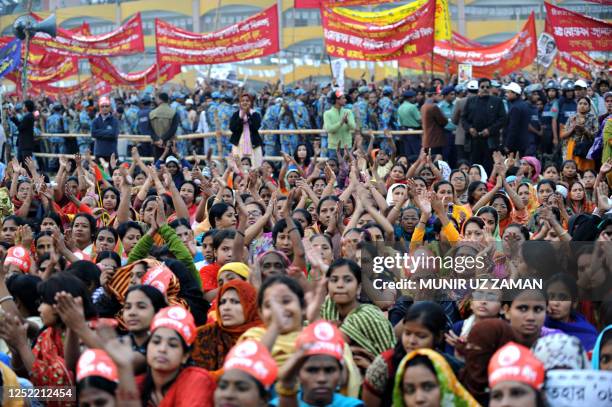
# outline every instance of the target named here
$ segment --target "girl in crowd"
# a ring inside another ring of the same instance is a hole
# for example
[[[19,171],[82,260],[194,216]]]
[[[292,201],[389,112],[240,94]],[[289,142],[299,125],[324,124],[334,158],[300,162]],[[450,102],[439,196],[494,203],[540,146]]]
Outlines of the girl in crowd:
[[[535,358],[528,348],[514,342],[510,342],[496,352],[488,363],[488,377],[490,392],[490,407],[520,406],[525,407],[543,407],[547,405],[542,391],[544,383],[545,373],[543,364]]]
[[[446,405],[476,407],[478,403],[459,382],[449,365],[443,357],[431,349],[417,349],[406,355],[400,363],[395,376],[393,392],[393,407],[442,406]]]
[[[584,348],[588,351],[592,350],[597,337],[597,330],[581,314],[576,311],[578,304],[578,288],[575,279],[569,275],[564,273],[560,273],[555,275],[546,282],[546,294],[548,299],[547,312],[545,323],[546,328],[557,329],[569,335],[575,336],[580,339]]]
[[[396,326],[395,331],[399,333],[400,339],[394,348],[387,350],[375,358],[371,365],[367,368],[362,393],[362,398],[367,406],[373,407],[390,405],[392,401],[393,388],[395,384],[394,379],[400,363],[406,355],[419,349],[432,349],[442,353],[444,337],[447,325],[447,319],[443,309],[436,303],[428,301],[423,301],[412,304],[408,309],[401,323]],[[449,355],[443,355],[456,373],[460,370],[460,362]]]

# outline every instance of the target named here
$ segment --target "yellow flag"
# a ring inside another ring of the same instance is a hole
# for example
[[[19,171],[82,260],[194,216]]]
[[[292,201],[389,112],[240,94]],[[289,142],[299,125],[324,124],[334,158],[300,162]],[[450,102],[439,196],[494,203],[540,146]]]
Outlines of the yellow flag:
[[[342,8],[334,8],[334,12],[342,16],[366,23],[377,25],[388,25],[393,24],[405,18],[432,0],[417,0],[417,1],[391,9],[378,12],[366,12]],[[450,40],[451,36],[451,32],[450,15],[448,7],[448,0],[435,0],[436,5],[435,20],[435,40]]]

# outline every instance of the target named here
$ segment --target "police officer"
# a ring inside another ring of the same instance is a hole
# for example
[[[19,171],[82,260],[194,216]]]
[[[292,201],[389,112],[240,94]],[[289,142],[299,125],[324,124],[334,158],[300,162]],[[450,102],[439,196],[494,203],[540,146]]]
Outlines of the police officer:
[[[151,96],[148,94],[144,94],[140,99],[140,108],[137,115],[137,134],[142,135],[153,136],[153,131],[151,127],[149,119],[149,115],[152,110],[151,102],[152,104]],[[143,142],[139,143],[137,147],[140,155],[145,156],[152,156],[153,154],[152,144],[149,142]]]
[[[553,147],[557,145],[559,142],[558,132],[559,130],[556,124],[558,117],[559,110],[558,103],[558,94],[560,87],[558,83],[554,80],[550,80],[546,83],[544,88],[546,92],[547,100],[545,104],[541,115],[540,122],[542,131],[541,150],[543,154],[551,154],[553,151]]]
[[[561,126],[565,126],[570,116],[576,114],[577,110],[577,105],[575,99],[575,86],[573,81],[569,80],[562,85],[562,95],[559,100],[558,104],[559,110],[557,120],[553,120],[553,126],[558,126],[560,135]]]
[[[63,134],[67,133],[68,125],[62,114],[62,105],[56,102],[52,107],[53,113],[46,119],[46,132],[52,134]],[[64,137],[49,137],[50,146],[49,147],[50,153],[59,154],[66,154],[66,146]],[[51,171],[57,171],[59,168],[59,162],[57,158],[51,158],[48,167]]]
[[[261,130],[278,130],[280,123],[280,116],[281,106],[283,102],[283,98],[276,98],[273,103],[267,109],[262,122]],[[279,136],[276,134],[263,134],[263,149],[264,156],[278,156],[280,152]]]

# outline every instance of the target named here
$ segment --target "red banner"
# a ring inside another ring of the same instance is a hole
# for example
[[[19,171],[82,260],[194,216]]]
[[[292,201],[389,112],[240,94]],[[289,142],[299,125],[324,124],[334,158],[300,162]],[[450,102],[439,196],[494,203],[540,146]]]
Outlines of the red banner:
[[[54,38],[44,33],[38,33],[33,37],[32,42],[33,46],[39,46],[43,48],[45,52],[67,56],[87,57],[114,56],[130,55],[135,53],[144,52],[144,38],[142,28],[142,24],[140,12],[132,17],[120,27],[108,33],[99,35],[94,35],[78,34],[64,29],[58,28],[58,35]]]
[[[349,59],[375,61],[396,60],[400,58],[417,56],[431,52],[434,44],[434,25],[436,4],[435,0],[430,0],[420,8],[401,19],[389,24],[372,24],[338,14],[331,8],[327,7],[321,10],[326,51],[329,55]]]
[[[294,0],[294,9],[311,8],[319,8],[323,5],[334,7],[339,7],[361,5],[373,5],[387,3],[395,1],[396,0]]]
[[[581,77],[591,77],[592,69],[601,70],[605,69],[605,65],[594,60],[584,53],[570,53],[559,51],[555,59],[555,68],[565,73],[577,75]]]
[[[87,94],[93,91],[95,84],[94,80],[91,77],[90,79],[75,85],[67,87],[62,87],[46,84],[40,84],[35,87],[28,87],[28,94],[34,96],[38,96],[44,93],[45,95],[57,98],[61,95],[74,96],[81,94]],[[19,92],[21,87],[17,86]]]
[[[279,49],[278,32],[278,13],[277,6],[275,5],[243,21],[217,31],[205,34],[195,33],[180,29],[156,18],[156,43],[158,63],[163,64],[216,64],[253,59],[277,53]]]
[[[37,85],[43,83],[52,83],[69,77],[78,73],[78,60],[75,58],[63,58],[58,65],[45,68],[38,65],[28,65],[27,74],[28,81],[32,84]],[[18,75],[16,71],[6,76],[17,83],[19,79],[20,74]]]
[[[130,86],[138,88],[143,88],[149,84],[156,83],[160,85],[166,83],[180,73],[181,69],[180,65],[170,64],[165,64],[158,69],[157,63],[144,70],[132,73],[128,73],[120,72],[112,63],[108,58],[90,58],[89,60],[92,74],[95,78],[104,81],[112,86]]]
[[[575,51],[579,52],[587,50],[590,51],[604,51],[609,52],[612,48],[612,24],[605,21],[582,15],[566,9],[545,3],[547,15],[546,17],[547,25],[555,39],[556,45],[560,51],[571,52]]]
[[[501,43],[489,46],[478,45],[474,46],[465,46],[469,43],[478,44],[453,32],[453,42],[443,41],[436,41],[434,49],[434,72],[444,72],[446,63],[451,62],[449,69],[451,73],[457,73],[457,64],[471,64],[473,77],[492,76],[496,73],[506,75],[530,65],[535,59],[537,54],[537,43],[535,23],[535,17],[532,13],[520,32],[510,39]],[[400,66],[418,70],[422,69],[424,63],[427,70],[431,71],[431,57],[423,57],[419,58],[401,59],[399,62]]]

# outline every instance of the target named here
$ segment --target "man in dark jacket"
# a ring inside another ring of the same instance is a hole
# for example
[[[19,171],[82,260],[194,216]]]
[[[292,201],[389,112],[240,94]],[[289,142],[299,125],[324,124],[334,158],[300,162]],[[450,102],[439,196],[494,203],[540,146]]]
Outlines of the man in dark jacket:
[[[179,117],[176,111],[169,104],[169,95],[163,92],[158,95],[158,107],[151,111],[149,115],[150,125],[153,132],[152,136],[154,151],[154,157],[156,161],[163,153],[168,142],[174,139],[179,125]]]
[[[137,134],[142,135],[146,135],[153,136],[153,131],[150,122],[149,115],[152,110],[151,105],[151,97],[148,95],[143,95],[140,100],[141,104],[137,114]],[[144,142],[138,144],[138,149],[139,153],[143,156],[151,156],[153,153],[153,149],[150,142]]]
[[[529,147],[529,126],[531,118],[531,110],[525,101],[521,99],[522,88],[517,83],[513,82],[502,87],[506,92],[507,99],[510,104],[507,123],[503,133],[504,141],[504,146],[508,152],[519,153],[521,157],[525,155]]]
[[[33,113],[35,109],[35,106],[32,100],[26,100],[24,105],[26,109],[26,113],[20,121],[16,116],[13,116],[9,119],[14,122],[18,129],[19,133],[17,145],[18,161],[23,162],[26,157],[32,157],[34,150],[35,143],[34,142],[34,128],[35,118]]]
[[[99,99],[100,114],[93,120],[91,134],[94,141],[94,154],[96,158],[103,158],[107,161],[109,161],[112,154],[117,154],[117,149],[119,130],[119,122],[113,115],[111,109],[110,101],[106,96]]]
[[[469,98],[466,104],[462,117],[462,124],[466,132],[466,142],[465,147],[466,153],[470,153],[471,162],[476,163],[480,162],[488,173],[492,168],[492,151],[500,145],[500,131],[505,123],[506,117],[505,109],[501,99],[490,95],[491,82],[488,78],[483,78],[478,81],[479,88],[477,97]]]

